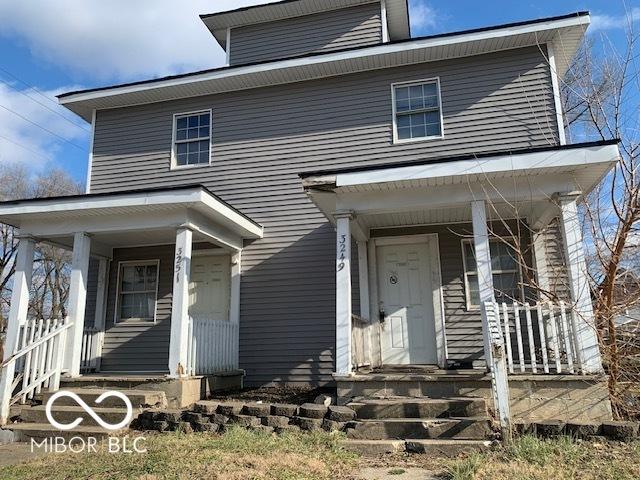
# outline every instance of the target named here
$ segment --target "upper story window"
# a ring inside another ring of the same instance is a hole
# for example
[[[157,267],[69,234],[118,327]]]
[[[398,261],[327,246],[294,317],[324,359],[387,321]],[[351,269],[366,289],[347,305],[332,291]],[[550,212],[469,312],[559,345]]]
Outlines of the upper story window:
[[[434,80],[396,84],[392,85],[393,97],[394,121],[394,142],[400,142],[442,138],[443,134],[440,90],[438,78]]]
[[[186,167],[208,165],[210,164],[211,150],[211,135],[212,115],[211,110],[184,114],[179,114],[174,116],[173,166],[177,168]]]
[[[516,301],[522,301],[523,297],[521,271],[515,250],[509,245],[498,239],[490,239],[490,250],[495,298],[498,303],[506,303],[510,304]],[[478,276],[474,246],[472,241],[463,239],[464,269],[467,309],[477,309],[480,305],[480,300]]]

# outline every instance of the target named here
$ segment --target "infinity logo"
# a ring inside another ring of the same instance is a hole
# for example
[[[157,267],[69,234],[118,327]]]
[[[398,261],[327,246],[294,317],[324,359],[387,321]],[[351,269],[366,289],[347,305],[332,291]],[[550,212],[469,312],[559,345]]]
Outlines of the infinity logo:
[[[82,423],[84,419],[80,416],[70,424],[61,424],[54,419],[51,413],[52,407],[56,400],[63,397],[70,397],[91,416],[102,428],[113,431],[121,429],[129,425],[133,416],[133,407],[130,400],[123,394],[117,391],[109,391],[99,396],[95,403],[99,405],[106,399],[112,397],[116,397],[120,399],[125,403],[127,410],[127,414],[124,420],[117,424],[110,424],[102,420],[95,411],[82,400],[77,394],[67,391],[59,391],[50,398],[46,405],[46,416],[51,425],[60,430],[64,431],[68,431],[72,430]]]

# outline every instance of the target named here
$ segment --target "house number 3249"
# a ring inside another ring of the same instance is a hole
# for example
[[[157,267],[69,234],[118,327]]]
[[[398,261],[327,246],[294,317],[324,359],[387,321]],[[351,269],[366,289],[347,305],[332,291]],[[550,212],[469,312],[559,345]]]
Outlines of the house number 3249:
[[[347,235],[341,235],[338,242],[338,262],[337,271],[340,272],[345,268],[346,264],[347,242]]]

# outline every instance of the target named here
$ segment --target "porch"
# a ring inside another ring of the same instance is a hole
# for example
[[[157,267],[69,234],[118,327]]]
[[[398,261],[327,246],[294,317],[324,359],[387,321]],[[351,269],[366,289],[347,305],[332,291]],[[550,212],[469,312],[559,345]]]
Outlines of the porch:
[[[240,213],[200,186],[33,200],[5,203],[0,206],[0,221],[19,228],[20,238],[0,386],[0,424],[6,422],[10,403],[27,401],[45,389],[55,392],[63,381],[94,380],[97,371],[103,377],[115,374],[121,378],[144,377],[185,384],[199,396],[203,378],[242,375],[238,368],[239,332],[239,294],[243,240],[262,238],[262,227]],[[69,295],[66,319],[29,319],[28,306],[36,241],[68,249],[72,252]]]
[[[514,152],[471,158],[453,158],[440,161],[316,172],[301,175],[309,196],[337,227],[336,286],[336,371],[334,376],[343,395],[359,395],[358,382],[397,381],[388,367],[430,365],[439,368],[438,382],[451,382],[464,377],[461,370],[473,368],[483,376],[489,391],[496,391],[495,341],[504,348],[504,363],[510,384],[522,378],[591,378],[600,383],[604,374],[593,318],[578,206],[620,158],[617,145],[609,142]],[[396,390],[432,395],[433,374],[403,374],[409,383]]]

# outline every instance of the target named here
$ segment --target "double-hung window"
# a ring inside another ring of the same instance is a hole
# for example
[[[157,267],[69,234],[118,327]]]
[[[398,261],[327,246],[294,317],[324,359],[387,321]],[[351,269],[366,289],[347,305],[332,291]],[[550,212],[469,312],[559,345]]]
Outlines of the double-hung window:
[[[175,115],[174,118],[174,129],[173,162],[174,167],[178,167],[201,166],[210,164],[211,150],[211,136],[212,114],[210,109],[206,111]]]
[[[117,322],[155,322],[158,283],[159,263],[156,259],[152,261],[130,262],[120,263],[119,270]]]
[[[521,301],[523,296],[520,266],[514,249],[509,245],[498,239],[492,239],[490,243],[490,249],[495,299],[500,303],[512,303],[516,301]],[[467,309],[474,309],[480,306],[479,286],[474,244],[469,240],[463,240],[464,268]]]
[[[398,142],[442,138],[443,133],[440,88],[438,79],[411,83],[393,84],[394,126],[394,140]]]

